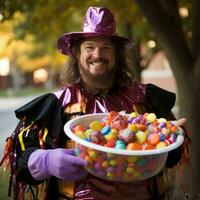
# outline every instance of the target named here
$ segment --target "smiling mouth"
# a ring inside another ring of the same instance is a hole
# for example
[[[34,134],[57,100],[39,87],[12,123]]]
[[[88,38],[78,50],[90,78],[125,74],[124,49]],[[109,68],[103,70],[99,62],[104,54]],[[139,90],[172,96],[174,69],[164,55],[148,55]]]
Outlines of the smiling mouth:
[[[91,65],[94,67],[100,67],[104,65],[106,63],[104,62],[90,62],[90,66]]]

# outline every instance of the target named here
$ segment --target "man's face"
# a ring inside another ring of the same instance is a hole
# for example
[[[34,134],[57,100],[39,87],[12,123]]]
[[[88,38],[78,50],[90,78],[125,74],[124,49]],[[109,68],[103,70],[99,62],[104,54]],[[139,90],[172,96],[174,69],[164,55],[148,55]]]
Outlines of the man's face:
[[[88,83],[90,84],[94,84],[96,83],[102,85],[107,84],[110,80],[107,79],[112,79],[112,77],[114,77],[116,69],[115,68],[115,51],[114,44],[107,38],[98,38],[92,37],[94,38],[87,38],[81,43],[80,48],[79,62],[80,66],[81,74],[82,78]]]

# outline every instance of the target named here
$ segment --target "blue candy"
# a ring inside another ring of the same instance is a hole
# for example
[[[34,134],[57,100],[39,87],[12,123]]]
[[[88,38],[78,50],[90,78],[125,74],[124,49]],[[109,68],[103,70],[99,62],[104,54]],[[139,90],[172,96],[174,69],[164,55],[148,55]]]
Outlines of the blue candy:
[[[101,129],[101,133],[104,135],[108,134],[111,130],[110,127],[111,126],[106,125],[108,126],[106,126]]]

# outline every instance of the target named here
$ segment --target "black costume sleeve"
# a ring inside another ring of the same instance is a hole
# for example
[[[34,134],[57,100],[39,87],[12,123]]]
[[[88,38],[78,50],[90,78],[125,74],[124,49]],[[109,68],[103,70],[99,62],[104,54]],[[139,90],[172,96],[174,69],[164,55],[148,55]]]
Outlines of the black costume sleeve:
[[[17,169],[18,173],[17,178],[22,181],[29,184],[36,184],[41,183],[32,178],[27,166],[29,157],[33,151],[34,151],[42,147],[39,145],[39,131],[40,131],[46,128],[48,132],[44,146],[44,148],[48,149],[53,148],[54,144],[53,141],[58,138],[60,133],[62,132],[64,120],[64,114],[63,109],[61,103],[54,94],[50,93],[41,96],[31,101],[25,105],[15,111],[17,118],[24,122],[25,126],[29,126],[32,122],[33,124],[23,135],[23,142],[26,150],[22,150],[20,146],[20,142],[18,141],[16,146],[18,154],[17,157]],[[20,126],[18,131],[20,133]]]
[[[147,84],[146,88],[146,92],[145,107],[147,111],[148,112],[152,112],[156,114],[158,118],[164,117],[165,118],[171,120],[175,120],[175,118],[171,111],[175,104],[175,102],[176,98],[174,93],[170,92],[152,84]],[[167,168],[171,168],[177,164],[181,157],[182,153],[182,146],[180,146],[180,147],[176,149],[171,151],[168,153],[168,157],[166,162],[166,166]]]
[[[157,116],[158,118],[162,117],[167,118],[171,115],[171,111],[175,104],[176,97],[174,93],[170,92],[152,84],[147,84],[146,93],[145,106],[147,111],[150,112],[154,112]]]
[[[62,124],[62,115],[63,111],[62,106],[60,102],[54,94],[50,93],[41,96],[33,100],[15,111],[17,118],[21,119],[24,117],[26,117],[28,121],[33,122],[41,126],[41,127],[45,127],[48,129],[52,136],[57,136],[61,128]]]

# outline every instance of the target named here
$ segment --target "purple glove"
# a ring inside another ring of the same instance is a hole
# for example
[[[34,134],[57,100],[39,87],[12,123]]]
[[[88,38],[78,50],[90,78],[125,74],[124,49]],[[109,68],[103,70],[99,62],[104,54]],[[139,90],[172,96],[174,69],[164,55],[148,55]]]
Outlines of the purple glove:
[[[75,156],[74,154],[74,150],[72,149],[65,149],[57,148],[59,149],[48,150],[44,150],[40,149],[33,152],[30,156],[28,162],[28,167],[31,174],[36,180],[43,180],[53,176],[63,180],[77,180],[82,178],[86,176],[87,172],[83,169],[87,164],[87,162],[83,159]]]

